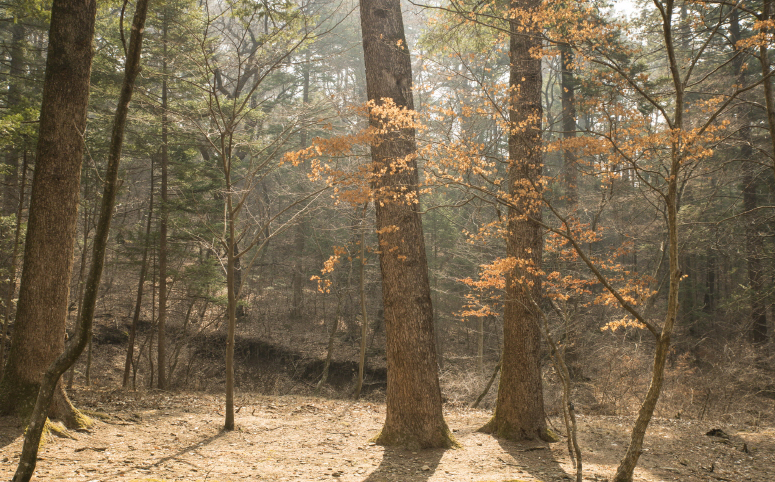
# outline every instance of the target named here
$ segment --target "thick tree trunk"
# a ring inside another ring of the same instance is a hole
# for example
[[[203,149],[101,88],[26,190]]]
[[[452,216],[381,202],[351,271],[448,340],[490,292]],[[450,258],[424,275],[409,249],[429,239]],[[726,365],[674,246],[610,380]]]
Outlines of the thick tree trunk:
[[[416,149],[413,129],[402,129],[385,135],[371,148],[374,177],[372,185],[375,201],[387,343],[388,384],[387,389],[387,413],[385,425],[376,439],[377,443],[418,448],[449,447],[456,444],[443,418],[433,326],[433,316],[425,248],[421,219],[417,208],[418,174],[414,157]],[[388,97],[398,106],[413,110],[411,63],[404,32],[399,0],[361,0],[360,7],[368,100],[380,104]],[[376,127],[380,122],[373,116],[369,122]]]
[[[758,203],[757,192],[757,165],[753,160],[753,150],[751,134],[749,113],[745,107],[741,107],[741,111],[738,116],[744,124],[740,128],[742,144],[739,157],[744,161],[743,172],[743,206],[745,211],[751,213],[747,215],[745,222],[746,263],[750,295],[751,319],[750,337],[754,343],[763,344],[768,341],[768,328],[764,289],[764,269],[762,258],[764,251],[763,242],[756,216],[753,212],[757,207]],[[740,30],[738,9],[734,9],[730,18],[731,42],[736,43],[742,38]],[[736,57],[735,67],[738,73],[738,80],[741,85],[745,85],[747,71],[740,55],[740,61]],[[771,79],[765,81],[767,94],[771,97]],[[771,138],[775,133],[775,123],[770,123],[770,130]],[[765,13],[769,11],[770,2],[765,2]],[[767,49],[763,49],[760,53],[767,56]],[[772,106],[772,102],[768,102],[768,113]],[[772,146],[775,150],[775,139]]]
[[[64,350],[65,326],[72,270],[83,151],[83,137],[86,121],[96,4],[94,0],[55,0],[52,7],[51,21],[35,170],[32,186],[28,225],[16,320],[8,362],[0,387],[0,413],[28,416],[33,409],[44,371]],[[74,409],[70,404],[63,404],[66,409],[52,411],[51,416],[71,419]]]
[[[512,129],[509,139],[509,178],[511,202],[506,243],[508,257],[518,261],[506,276],[503,330],[504,342],[501,375],[494,418],[481,430],[514,440],[539,440],[554,441],[547,431],[543,399],[541,365],[541,338],[539,314],[533,306],[541,300],[541,280],[533,274],[533,269],[540,269],[543,243],[542,230],[537,223],[526,216],[540,220],[541,215],[535,194],[542,169],[541,130],[542,109],[541,104],[541,60],[530,53],[541,48],[540,32],[530,25],[522,25],[519,17],[511,21],[510,32],[510,86],[513,92],[510,102],[509,118]],[[515,1],[510,4],[512,9],[534,10],[540,5],[539,0]]]

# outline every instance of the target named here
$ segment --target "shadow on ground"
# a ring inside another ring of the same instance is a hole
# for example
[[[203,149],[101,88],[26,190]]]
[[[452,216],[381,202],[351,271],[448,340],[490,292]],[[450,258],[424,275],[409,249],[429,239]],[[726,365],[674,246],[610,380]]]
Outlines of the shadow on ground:
[[[380,465],[363,482],[420,482],[427,481],[435,472],[446,449],[430,449],[413,452],[400,448],[386,447]]]
[[[572,480],[573,476],[565,472],[554,455],[549,444],[542,442],[523,442],[519,443],[504,439],[498,439],[498,443],[503,451],[508,455],[501,458],[501,462],[514,468],[517,478],[522,474],[526,474],[541,481],[557,481]]]
[[[4,416],[0,418],[0,449],[5,447],[11,444],[20,436],[24,434],[24,424],[17,416]]]

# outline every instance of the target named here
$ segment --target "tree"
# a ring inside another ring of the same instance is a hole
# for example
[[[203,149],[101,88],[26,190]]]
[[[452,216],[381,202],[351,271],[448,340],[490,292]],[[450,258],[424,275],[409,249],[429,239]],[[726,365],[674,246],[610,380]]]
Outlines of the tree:
[[[90,271],[86,284],[81,314],[74,339],[66,348],[45,370],[30,418],[30,422],[24,438],[22,453],[12,482],[28,482],[34,473],[43,428],[57,389],[64,394],[59,381],[61,376],[79,357],[91,336],[95,308],[118,186],[118,169],[120,164],[126,120],[136,78],[139,72],[143,33],[149,0],[141,0],[137,2],[131,30],[129,47],[124,44],[126,56],[124,77],[112,128],[109,155],[99,218],[97,224]],[[52,55],[62,55],[61,48],[68,48],[71,54],[81,49],[80,62],[77,79],[63,79],[82,81],[81,89],[86,91],[81,108],[82,114],[81,123],[85,125],[86,104],[88,100],[89,75],[91,67],[91,41],[93,37],[96,12],[96,5],[87,3],[79,9],[74,5],[65,4],[59,7],[75,15],[61,32],[55,21],[56,8],[52,9],[52,22],[49,45],[49,58],[46,71],[46,80],[50,79],[49,75],[62,75],[61,69],[50,69]],[[44,87],[44,100],[40,115],[43,122],[43,114],[49,114],[46,93],[47,81]],[[82,139],[76,130],[77,141],[73,145],[82,149]],[[75,44],[64,42],[57,36],[64,34],[66,40],[77,40]],[[42,121],[40,138],[42,143],[46,140]],[[72,224],[76,221],[78,209],[74,209]],[[72,270],[72,243],[70,266]],[[47,191],[38,191],[42,195],[46,195]],[[55,117],[61,124],[63,118]],[[73,234],[70,242],[75,243]]]
[[[56,0],[53,5],[35,171],[33,182],[16,321],[6,369],[0,385],[0,413],[27,416],[33,408],[44,371],[64,349],[66,319],[73,259],[83,152],[83,134],[85,130],[96,6],[95,1]],[[79,425],[82,421],[60,385],[50,412],[70,426]]]
[[[542,115],[541,92],[542,88],[541,59],[536,53],[541,47],[540,30],[529,18],[540,7],[540,0],[518,1],[511,1],[509,29],[510,37],[509,118],[509,166],[508,177],[510,202],[506,233],[506,252],[510,267],[506,274],[503,322],[504,342],[497,402],[493,418],[482,430],[510,439],[521,440],[539,439],[552,441],[546,427],[542,388],[540,316],[533,304],[541,301],[541,278],[535,273],[542,268],[543,229],[540,224],[541,208],[536,202],[542,169],[541,128]]]
[[[387,343],[388,380],[386,422],[376,441],[384,445],[399,445],[417,448],[450,447],[456,444],[443,418],[433,323],[433,316],[421,219],[418,210],[418,179],[414,128],[406,127],[378,136],[371,148],[373,177],[372,185],[375,201]],[[379,130],[383,121],[413,108],[411,64],[398,0],[363,0],[360,4],[362,34],[368,99],[372,103],[369,125]]]
[[[188,116],[218,163],[217,169],[222,177],[222,190],[219,194],[223,203],[223,216],[217,229],[212,227],[215,245],[210,248],[221,253],[221,262],[226,275],[227,309],[226,319],[227,331],[225,363],[226,379],[225,430],[233,430],[235,426],[234,393],[234,349],[238,304],[243,279],[274,236],[284,231],[296,221],[298,215],[320,191],[295,193],[273,214],[268,215],[268,201],[256,200],[256,191],[283,163],[283,153],[292,138],[298,134],[299,119],[283,117],[283,122],[266,131],[262,129],[263,118],[271,109],[275,97],[284,93],[272,83],[283,77],[287,60],[309,40],[313,28],[303,10],[291,4],[269,5],[227,1],[208,11],[203,33],[199,40],[199,62],[203,87],[202,111]],[[267,212],[265,217],[256,213],[263,210]],[[280,217],[290,214],[290,220]]]

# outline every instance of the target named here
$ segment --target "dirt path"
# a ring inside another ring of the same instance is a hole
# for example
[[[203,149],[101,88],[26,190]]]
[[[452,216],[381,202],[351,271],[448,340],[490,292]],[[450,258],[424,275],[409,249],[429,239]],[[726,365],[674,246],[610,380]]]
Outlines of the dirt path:
[[[90,433],[75,433],[76,440],[57,439],[43,447],[34,481],[67,481],[106,482],[157,479],[172,481],[227,481],[250,480],[293,481],[333,480],[358,482],[429,481],[565,481],[573,477],[564,442],[548,446],[541,444],[514,444],[475,432],[489,418],[489,412],[450,407],[444,415],[463,448],[456,450],[431,450],[415,452],[379,447],[369,442],[384,421],[384,404],[289,396],[275,397],[242,395],[238,398],[237,431],[222,433],[222,398],[207,394],[123,394],[119,392],[93,392],[76,397],[80,406],[110,414],[110,419],[100,420]],[[658,420],[653,423],[636,481],[706,481],[775,482],[775,429],[748,431],[718,424],[687,421]],[[585,461],[585,480],[601,481],[611,476],[624,448],[631,420],[615,417],[579,417]],[[18,460],[22,428],[15,419],[1,418],[0,429],[0,480],[10,480]],[[729,439],[704,435],[710,428],[720,428],[730,435]]]

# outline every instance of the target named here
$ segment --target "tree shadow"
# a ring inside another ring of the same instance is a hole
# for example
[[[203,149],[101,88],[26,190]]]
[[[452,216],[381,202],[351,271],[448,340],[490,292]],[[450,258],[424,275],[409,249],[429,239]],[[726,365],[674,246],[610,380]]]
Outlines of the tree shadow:
[[[20,436],[24,434],[25,425],[19,417],[13,416],[2,416],[0,419],[0,449],[4,448],[11,444]]]
[[[192,442],[188,446],[181,448],[176,452],[148,463],[142,464],[137,464],[132,466],[128,466],[123,470],[115,474],[115,476],[122,476],[136,470],[149,470],[153,468],[157,468],[168,462],[173,460],[179,463],[183,463],[186,461],[176,460],[181,456],[191,452],[194,452],[202,447],[210,444],[222,437],[227,433],[224,429],[217,433],[208,437],[204,438],[199,441]],[[193,467],[193,464],[187,463]]]
[[[415,452],[401,448],[385,447],[380,465],[362,482],[418,482],[427,481],[435,472],[446,449],[431,449],[419,450]]]
[[[529,441],[517,442],[500,438],[496,438],[502,450],[509,456],[501,458],[501,462],[514,468],[516,472],[523,472],[539,480],[549,480],[556,481],[571,480],[576,477],[572,474],[568,474],[561,466],[548,443],[539,441]]]

